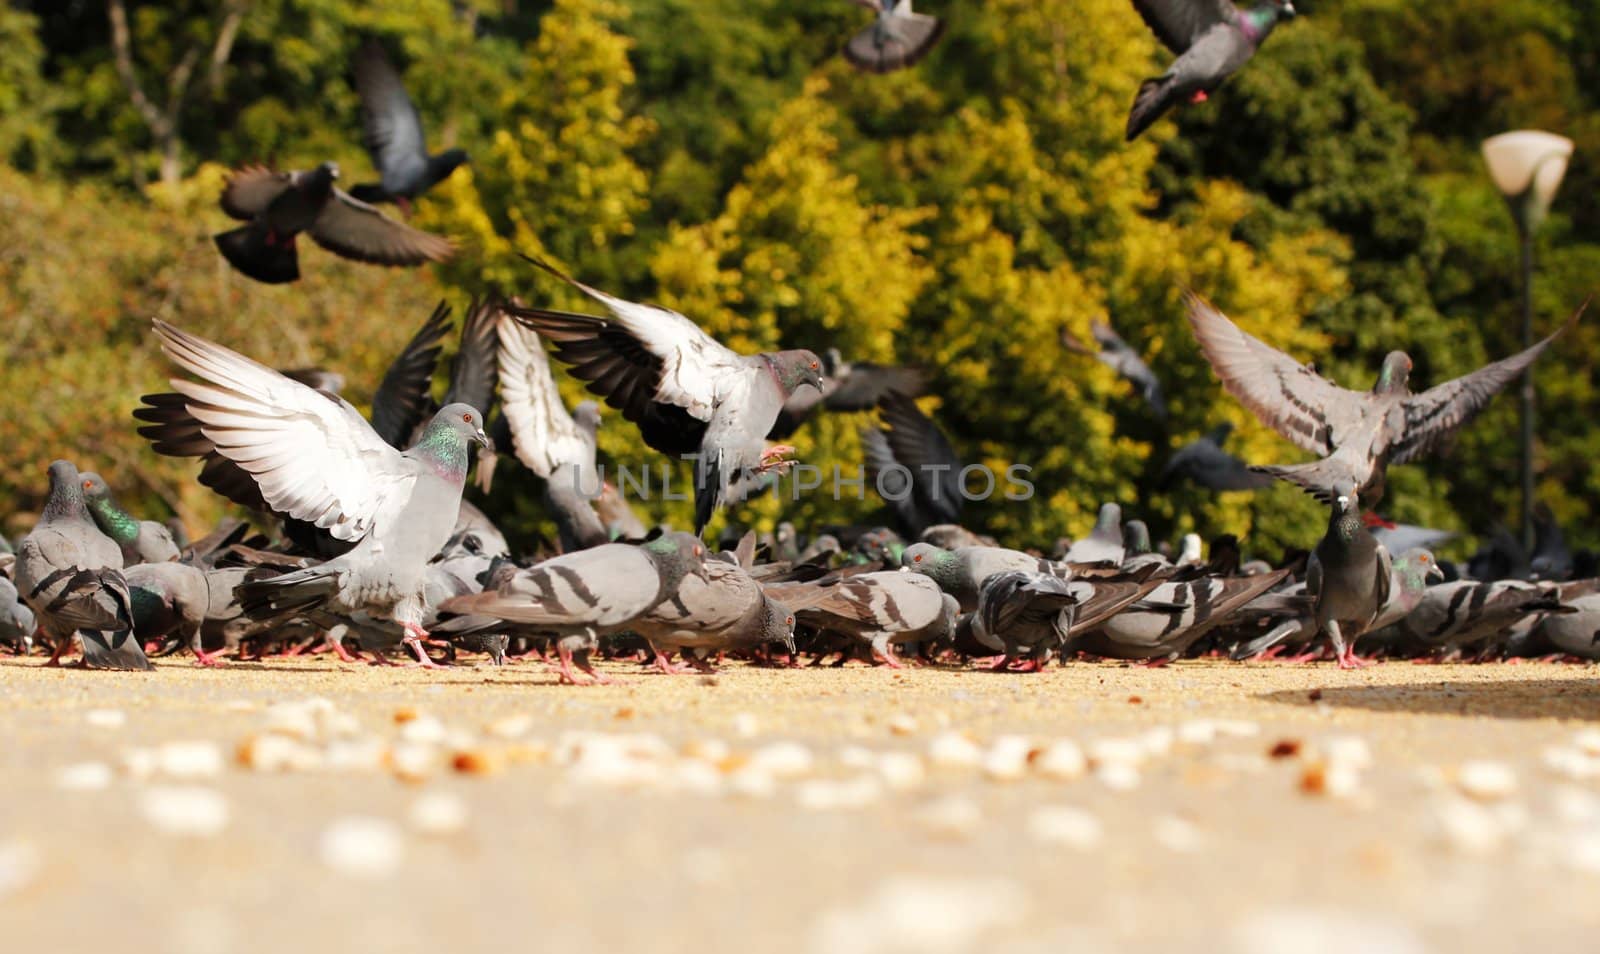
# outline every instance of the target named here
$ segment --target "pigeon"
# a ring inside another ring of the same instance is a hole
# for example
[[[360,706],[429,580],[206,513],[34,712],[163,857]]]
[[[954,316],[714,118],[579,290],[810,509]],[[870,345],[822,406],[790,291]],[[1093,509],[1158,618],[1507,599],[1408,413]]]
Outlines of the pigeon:
[[[1281,20],[1290,20],[1297,14],[1291,0],[1263,0],[1247,10],[1240,10],[1229,0],[1134,0],[1135,8],[1160,41],[1178,56],[1162,75],[1143,81],[1127,120],[1126,139],[1131,142],[1173,106],[1183,101],[1202,102],[1234,72],[1246,65]]]
[[[1198,534],[1191,532],[1184,534],[1181,540],[1180,554],[1175,563],[1179,567],[1199,565],[1203,563],[1202,540]]]
[[[221,664],[218,654],[206,653],[202,643],[202,631],[209,610],[210,594],[205,571],[196,566],[175,561],[137,564],[126,568],[124,574],[130,592],[135,633],[145,645],[174,635],[188,644],[195,655],[197,665],[212,666]]]
[[[1074,630],[1091,630],[1149,594],[1163,582],[1153,567],[1113,580],[1067,580],[1028,571],[1008,571],[991,575],[982,585],[977,610],[961,620],[977,643],[1004,654],[992,667],[997,671],[1013,668],[1024,651],[1029,655],[1021,668],[1037,672],[1051,655],[1068,647]]]
[[[1166,422],[1168,414],[1162,386],[1152,370],[1139,354],[1106,322],[1098,320],[1091,324],[1091,332],[1099,348],[1093,351],[1064,328],[1060,334],[1061,342],[1070,350],[1092,356],[1124,378],[1139,390],[1157,420]]]
[[[893,648],[895,643],[939,641],[952,635],[959,610],[956,599],[941,590],[939,583],[925,576],[893,570],[827,577],[811,583],[767,584],[766,591],[794,611],[800,621],[822,630],[861,640],[890,668],[902,668]]]
[[[1391,578],[1388,596],[1370,627],[1374,634],[1406,617],[1420,604],[1428,589],[1429,581],[1442,579],[1444,574],[1430,550],[1418,547],[1407,550],[1391,561]],[[1313,598],[1302,585],[1278,592],[1292,600],[1295,616],[1276,625],[1265,635],[1242,644],[1231,654],[1234,659],[1258,657],[1277,644],[1304,645],[1315,639],[1318,629]],[[1246,609],[1253,609],[1262,602],[1258,600]]]
[[[1385,468],[1391,463],[1406,463],[1434,449],[1483,410],[1499,390],[1520,374],[1584,311],[1581,307],[1563,327],[1525,351],[1415,395],[1407,387],[1413,361],[1402,351],[1390,351],[1370,392],[1343,389],[1245,332],[1199,296],[1186,293],[1189,320],[1202,350],[1225,387],[1264,422],[1301,447],[1324,458],[1308,464],[1254,468],[1261,472],[1296,484],[1326,503],[1331,501],[1339,484],[1352,481],[1359,496],[1370,505],[1382,497]]]
[[[600,494],[593,502],[596,511],[604,526],[609,540],[643,541],[650,531],[635,512],[618,486],[608,481],[602,484]]]
[[[26,655],[37,624],[32,610],[22,601],[14,584],[9,577],[0,572],[0,643],[14,646],[19,655]]]
[[[431,396],[433,380],[443,348],[443,341],[450,329],[451,308],[441,300],[418,330],[389,365],[373,397],[371,421],[373,429],[390,446],[403,448],[419,426],[423,424],[434,410]]]
[[[213,236],[218,248],[235,269],[252,278],[271,285],[296,281],[300,276],[295,239],[303,231],[327,250],[347,259],[389,266],[415,266],[444,260],[454,253],[451,241],[387,218],[379,210],[332,185],[338,174],[337,164],[326,162],[311,170],[278,173],[258,165],[237,171],[226,185],[221,200],[222,209],[230,216],[250,224]]]
[[[572,366],[572,373],[639,427],[646,445],[672,456],[697,455],[695,482],[695,532],[702,532],[716,510],[724,504],[730,485],[744,473],[771,471],[791,448],[784,445],[763,449],[763,437],[770,431],[785,401],[801,387],[823,388],[820,358],[805,349],[742,356],[716,342],[685,316],[663,308],[627,302],[585,285],[540,260],[530,261],[606,307],[613,319],[544,309],[507,306],[507,312],[555,343],[555,356]]]
[[[1056,558],[1062,562],[1073,564],[1121,564],[1125,555],[1120,505],[1108,501],[1102,504],[1097,515],[1096,523],[1087,537],[1073,542],[1061,550]]]
[[[1545,641],[1556,651],[1589,660],[1600,660],[1600,593],[1590,593],[1565,602],[1565,606],[1574,612],[1546,615],[1535,628],[1535,638]],[[4,599],[0,598],[0,607]]]
[[[1507,579],[1528,579],[1531,575],[1530,559],[1518,538],[1503,526],[1497,525],[1491,528],[1488,540],[1469,558],[1467,566],[1468,574],[1473,579],[1488,581]]]
[[[921,396],[926,386],[921,372],[913,368],[886,366],[870,362],[846,362],[838,348],[829,348],[821,355],[825,381],[821,389],[805,389],[797,391],[788,398],[768,436],[768,440],[783,440],[791,436],[819,406],[831,411],[850,412],[871,410],[890,393],[913,397]]]
[[[1290,572],[1286,569],[1251,577],[1225,577],[1203,576],[1190,580],[1162,582],[1097,627],[1081,626],[1067,648],[1113,659],[1146,660],[1158,664],[1178,657],[1216,627],[1228,621],[1236,611],[1286,579]]]
[[[907,548],[902,555],[902,567],[933,579],[947,593],[956,598],[961,613],[970,613],[977,609],[983,583],[993,574],[1011,570],[1018,570],[1066,579],[1069,575],[1066,568],[1045,559],[1014,550],[999,547],[975,546],[947,550],[928,543],[919,542]]]
[[[154,325],[164,351],[178,366],[204,380],[173,379],[171,383],[218,454],[246,470],[267,506],[325,530],[354,548],[326,563],[241,585],[236,594],[247,615],[254,618],[290,616],[316,607],[347,614],[362,611],[397,622],[405,631],[404,641],[423,663],[424,565],[449,538],[458,516],[471,443],[487,444],[478,410],[464,404],[448,404],[435,415],[416,444],[402,453],[386,443],[348,402],[301,385],[242,355],[157,320]]]
[[[675,594],[628,623],[628,628],[649,642],[661,671],[671,674],[686,671],[670,663],[668,656],[676,649],[700,672],[713,671],[701,654],[720,651],[750,649],[768,643],[780,643],[793,655],[795,615],[789,608],[766,593],[760,584],[739,564],[709,559],[705,564],[706,577],[686,576],[680,583]]]
[[[392,201],[409,213],[410,202],[452,174],[457,167],[468,162],[468,155],[461,149],[451,149],[429,156],[419,114],[381,43],[369,37],[357,50],[354,69],[356,86],[360,101],[364,145],[381,177],[378,184],[361,184],[352,188],[351,195],[358,200],[370,204]]]
[[[861,439],[867,480],[891,505],[905,531],[917,536],[930,526],[959,523],[965,494],[961,482],[962,465],[944,433],[920,411],[911,398],[892,391],[879,401],[884,427],[862,428]]]
[[[1355,668],[1363,664],[1355,655],[1354,646],[1357,639],[1372,627],[1389,598],[1392,586],[1392,563],[1390,555],[1365,526],[1360,516],[1358,491],[1348,479],[1339,488],[1331,509],[1327,531],[1313,551],[1306,572],[1307,591],[1314,599],[1314,614],[1319,632],[1329,636],[1340,669]]]
[[[1363,513],[1363,521],[1374,536],[1391,553],[1401,553],[1415,549],[1430,549],[1443,545],[1456,537],[1457,533],[1407,524],[1400,524],[1385,519],[1372,512]]]
[[[851,0],[855,4],[873,10],[877,16],[874,23],[851,38],[842,51],[844,58],[858,70],[882,74],[908,67],[918,61],[930,51],[942,34],[944,24],[938,18],[913,12],[911,0]]]
[[[1548,506],[1541,503],[1533,510],[1533,522],[1535,533],[1535,547],[1529,563],[1532,579],[1561,581],[1571,579],[1575,558],[1566,543],[1563,531]]]
[[[139,521],[122,509],[111,496],[108,486],[98,474],[86,472],[80,475],[85,501],[92,518],[102,532],[117,542],[122,552],[124,567],[139,563],[154,563],[179,559],[180,552],[169,530],[162,524],[152,521]]]
[[[58,665],[60,658],[75,641],[81,642],[84,667],[101,669],[148,670],[152,667],[133,632],[133,614],[128,587],[122,573],[122,558],[119,546],[96,527],[86,507],[81,477],[73,463],[58,459],[49,466],[50,492],[39,521],[19,545],[15,569],[15,587],[54,646],[50,665]]]
[[[1165,488],[1178,479],[1186,479],[1209,489],[1220,491],[1251,490],[1269,486],[1273,481],[1273,477],[1253,471],[1239,459],[1223,450],[1221,446],[1232,432],[1233,424],[1225,422],[1204,435],[1178,449],[1169,459],[1160,476],[1159,486]]]
[[[557,524],[563,551],[587,548],[611,541],[611,537],[591,502],[602,490],[596,462],[596,435],[601,415],[597,403],[585,400],[570,415],[561,398],[539,335],[509,316],[501,314],[497,325],[499,374],[502,398],[502,411],[510,429],[518,458],[545,482],[545,504]]]
[[[598,647],[599,636],[621,630],[677,593],[682,581],[691,574],[708,582],[703,546],[693,535],[671,531],[641,545],[611,543],[554,557],[510,575],[494,589],[445,601],[439,608],[445,612],[492,617],[529,626],[556,635],[561,683],[578,684],[573,663],[599,683],[611,681],[590,666],[588,655]]]
[[[1575,610],[1561,601],[1559,590],[1552,584],[1535,584],[1517,580],[1485,581],[1459,580],[1431,587],[1413,611],[1391,627],[1392,631],[1381,634],[1389,641],[1430,652],[1448,654],[1467,647],[1480,646],[1504,638],[1512,627],[1548,613],[1573,614]]]

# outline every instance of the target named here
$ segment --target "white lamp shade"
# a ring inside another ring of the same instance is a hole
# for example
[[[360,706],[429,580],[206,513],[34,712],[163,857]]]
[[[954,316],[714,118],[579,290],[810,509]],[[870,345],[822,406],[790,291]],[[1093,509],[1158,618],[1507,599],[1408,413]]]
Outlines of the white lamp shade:
[[[1483,142],[1482,151],[1491,176],[1498,189],[1509,199],[1527,198],[1537,203],[1541,210],[1547,208],[1560,184],[1574,149],[1574,143],[1565,137],[1540,131],[1522,130],[1497,135]]]

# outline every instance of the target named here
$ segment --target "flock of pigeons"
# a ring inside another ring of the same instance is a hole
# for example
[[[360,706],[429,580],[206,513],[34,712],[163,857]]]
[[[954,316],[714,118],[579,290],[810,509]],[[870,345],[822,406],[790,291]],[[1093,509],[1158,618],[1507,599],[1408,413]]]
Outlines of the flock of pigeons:
[[[403,650],[429,668],[466,650],[492,659],[552,654],[562,682],[605,681],[593,654],[639,655],[665,672],[706,669],[727,653],[771,664],[858,659],[898,667],[908,653],[927,661],[980,658],[997,670],[1030,670],[1078,654],[1159,663],[1191,654],[1334,659],[1344,668],[1363,664],[1356,642],[1382,655],[1600,655],[1600,586],[1593,556],[1572,554],[1549,520],[1531,558],[1503,533],[1464,568],[1439,562],[1429,549],[1449,535],[1386,523],[1368,512],[1383,495],[1385,469],[1437,449],[1545,351],[1560,331],[1521,353],[1417,394],[1409,390],[1410,357],[1389,353],[1370,392],[1346,390],[1245,332],[1195,293],[1186,297],[1190,327],[1223,386],[1262,421],[1319,459],[1309,464],[1250,467],[1222,450],[1226,427],[1173,454],[1167,476],[1236,491],[1287,479],[1329,504],[1327,531],[1311,552],[1287,555],[1279,567],[1243,559],[1237,539],[1213,540],[1209,561],[1192,533],[1176,555],[1157,551],[1144,524],[1107,502],[1086,539],[1058,541],[1050,555],[1007,548],[962,526],[961,462],[943,432],[917,407],[921,374],[798,349],[742,355],[714,340],[684,314],[615,297],[530,258],[530,263],[597,303],[604,317],[487,298],[470,307],[443,400],[431,394],[451,314],[441,303],[393,363],[377,390],[370,421],[339,395],[343,378],[322,369],[276,370],[157,319],[153,332],[180,374],[134,412],[156,453],[200,461],[199,482],[252,513],[260,533],[231,518],[200,539],[124,511],[100,476],[54,461],[44,513],[15,551],[0,545],[0,640],[23,654],[48,648],[52,666],[76,648],[89,668],[150,669],[149,656],[187,649],[205,666],[236,655],[329,650],[346,661]],[[458,151],[428,155],[416,111],[380,46],[365,44],[355,65],[368,143],[382,181],[341,192],[332,163],[304,173],[244,169],[227,184],[222,207],[248,224],[216,238],[230,263],[264,282],[298,278],[294,239],[301,231],[342,256],[409,265],[450,254],[449,243],[385,216],[374,203],[408,204],[467,158]],[[882,423],[863,431],[864,466],[890,505],[897,527],[830,527],[805,539],[787,522],[768,535],[728,533],[713,553],[701,537],[715,513],[764,488],[794,463],[783,440],[819,411],[871,410]],[[1133,136],[1172,102],[1216,86],[1294,8],[1285,0],[1268,0],[1242,13],[1224,0],[1134,0],[1160,37],[1182,55],[1168,73],[1142,88],[1128,131]],[[551,354],[665,456],[694,461],[695,532],[647,527],[596,462],[597,402],[565,407],[550,362]],[[463,497],[477,444],[477,482],[487,490],[504,447],[539,477],[560,538],[533,559],[517,560],[492,520]],[[844,49],[851,63],[879,72],[912,63],[938,38],[939,22],[892,0],[862,0],[879,18]],[[1065,334],[1067,348],[1096,356],[1131,381],[1163,418],[1160,383],[1134,349],[1099,322],[1093,348]]]

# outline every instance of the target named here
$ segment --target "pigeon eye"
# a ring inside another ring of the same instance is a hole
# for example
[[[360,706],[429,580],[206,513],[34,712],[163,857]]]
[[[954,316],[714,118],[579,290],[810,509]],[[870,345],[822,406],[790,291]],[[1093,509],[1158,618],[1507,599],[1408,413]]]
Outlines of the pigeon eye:
[[[792,626],[795,621],[793,616],[786,617],[786,625]]]
[[[820,365],[819,362],[813,361],[810,365],[811,369],[816,370],[820,369]]]
[[[913,557],[913,562],[920,563],[923,559],[922,555],[917,555]]]
[[[462,420],[467,423],[472,423],[473,419],[472,415],[469,413],[467,413],[462,415]]]

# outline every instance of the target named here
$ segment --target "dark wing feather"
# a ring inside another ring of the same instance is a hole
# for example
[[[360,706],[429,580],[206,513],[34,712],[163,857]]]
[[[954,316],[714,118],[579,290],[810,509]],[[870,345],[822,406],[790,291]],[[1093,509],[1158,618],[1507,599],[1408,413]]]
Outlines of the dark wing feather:
[[[454,252],[454,245],[447,239],[388,218],[373,206],[358,200],[336,188],[332,200],[326,203],[309,231],[310,236],[321,246],[343,257],[358,261],[393,266],[413,266],[446,259]]]
[[[462,329],[461,344],[452,365],[450,385],[443,403],[466,403],[487,417],[493,400],[498,377],[498,356],[499,340],[496,327],[500,305],[494,297],[474,300],[468,311]]]
[[[888,426],[885,439],[896,460],[911,471],[918,501],[932,518],[931,523],[959,523],[962,500],[960,474],[962,464],[943,432],[919,410],[911,398],[891,391],[880,403],[883,420]]]
[[[588,391],[604,398],[607,404],[620,410],[626,419],[636,424],[648,446],[674,457],[698,451],[708,426],[683,408],[654,399],[664,368],[663,360],[622,327],[597,316],[520,306],[505,306],[505,312],[555,343],[554,355],[569,366],[574,376],[588,383]]]
[[[450,307],[441,300],[422,326],[388,368],[373,398],[371,424],[380,437],[391,446],[404,449],[418,426],[434,410],[431,395],[432,380],[442,349],[442,340],[449,329]]]
[[[1134,6],[1147,25],[1163,44],[1176,54],[1183,54],[1200,35],[1218,24],[1234,22],[1239,14],[1230,0],[1133,0]]]
[[[1368,395],[1339,387],[1243,330],[1191,291],[1186,296],[1189,320],[1202,350],[1224,387],[1264,422],[1303,449],[1326,456],[1335,450],[1336,430],[1341,432],[1361,418]]]
[[[370,38],[358,50],[355,63],[355,78],[362,109],[363,140],[374,165],[385,178],[409,163],[420,169],[426,157],[426,145],[419,114],[406,91],[400,76],[389,60],[381,44]]]
[[[915,368],[884,366],[868,362],[855,362],[850,364],[850,371],[838,380],[837,387],[822,401],[829,410],[844,411],[861,411],[870,409],[891,392],[914,397],[923,394],[926,385],[922,372]]]
[[[1408,398],[1403,403],[1405,433],[1391,446],[1390,463],[1401,464],[1410,461],[1434,448],[1483,410],[1494,396],[1533,363],[1558,336],[1577,321],[1585,303],[1559,330],[1522,352]]]
[[[250,166],[237,171],[230,176],[221,197],[221,206],[224,212],[235,219],[250,221],[267,210],[269,204],[290,187],[291,177],[290,173],[278,173],[261,166]]]

